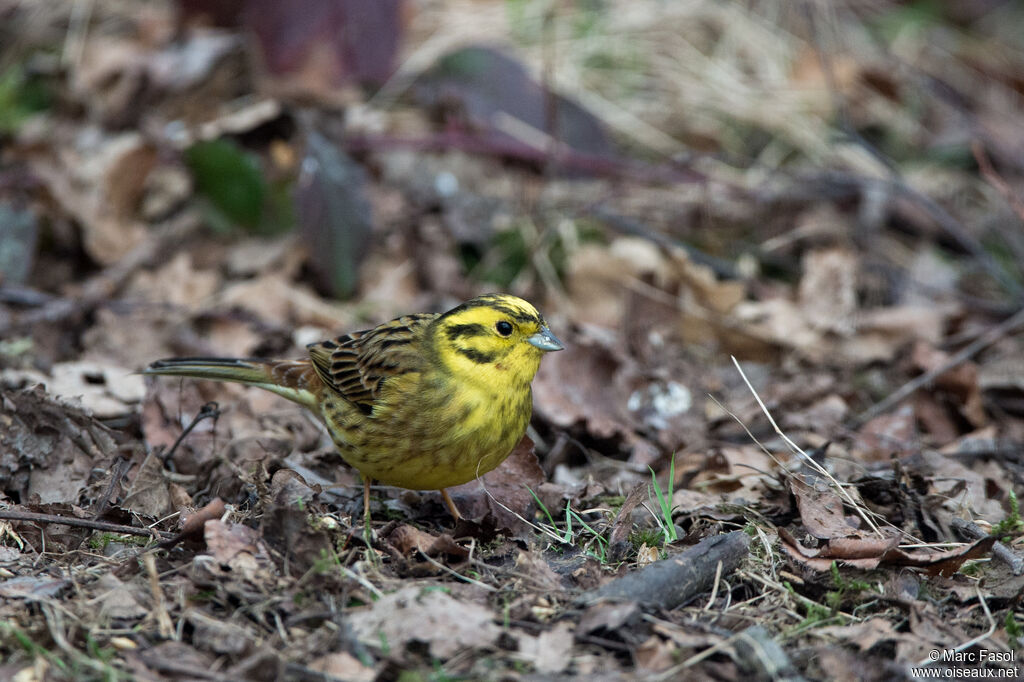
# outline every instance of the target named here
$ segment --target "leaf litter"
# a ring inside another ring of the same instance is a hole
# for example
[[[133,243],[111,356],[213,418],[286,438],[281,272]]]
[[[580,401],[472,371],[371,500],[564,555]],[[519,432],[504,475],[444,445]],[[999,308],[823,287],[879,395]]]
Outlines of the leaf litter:
[[[797,675],[810,679],[889,679],[928,659],[929,651],[999,652],[984,665],[1011,670],[1021,646],[1022,486],[1021,318],[1020,113],[1009,106],[1020,87],[1012,2],[913,11],[897,3],[841,4],[813,19],[720,3],[637,3],[367,2],[198,4],[184,0],[150,5],[17,3],[5,13],[0,98],[0,480],[0,677],[16,679],[660,679]],[[363,532],[360,482],[309,414],[271,395],[226,384],[144,380],[133,372],[166,355],[302,356],[304,344],[416,310],[439,310],[486,290],[507,290],[536,302],[569,350],[546,359],[534,384],[535,413],[528,436],[496,471],[450,491],[467,518],[455,525],[436,493],[372,488],[372,532]]]

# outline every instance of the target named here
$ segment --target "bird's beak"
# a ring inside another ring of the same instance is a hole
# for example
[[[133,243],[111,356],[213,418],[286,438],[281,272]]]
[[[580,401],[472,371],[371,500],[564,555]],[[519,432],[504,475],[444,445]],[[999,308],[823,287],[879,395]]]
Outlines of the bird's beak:
[[[558,351],[564,349],[564,345],[553,334],[547,326],[542,326],[538,332],[526,339],[528,343],[543,351]]]

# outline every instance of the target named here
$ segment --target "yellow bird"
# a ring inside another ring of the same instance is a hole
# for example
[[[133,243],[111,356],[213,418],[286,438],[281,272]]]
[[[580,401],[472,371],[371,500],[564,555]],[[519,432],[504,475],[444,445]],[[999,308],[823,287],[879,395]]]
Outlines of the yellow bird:
[[[364,483],[364,514],[368,522],[370,481],[417,490],[439,490],[456,520],[462,517],[445,489],[469,481],[498,467],[525,434],[532,410],[531,382],[545,353],[564,349],[562,343],[552,334],[540,313],[528,302],[512,295],[486,294],[470,300],[444,313],[408,314],[371,329],[308,345],[309,358],[297,360],[182,358],[155,361],[143,373],[239,382],[272,391],[309,409],[322,420],[344,460],[361,473]]]

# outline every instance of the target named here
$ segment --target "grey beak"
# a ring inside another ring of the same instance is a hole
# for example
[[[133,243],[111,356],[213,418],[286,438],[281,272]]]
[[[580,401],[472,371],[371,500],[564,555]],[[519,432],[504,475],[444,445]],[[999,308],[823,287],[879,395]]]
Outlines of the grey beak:
[[[538,332],[526,339],[528,343],[543,351],[558,351],[564,349],[564,345],[553,334],[547,326],[542,326]]]

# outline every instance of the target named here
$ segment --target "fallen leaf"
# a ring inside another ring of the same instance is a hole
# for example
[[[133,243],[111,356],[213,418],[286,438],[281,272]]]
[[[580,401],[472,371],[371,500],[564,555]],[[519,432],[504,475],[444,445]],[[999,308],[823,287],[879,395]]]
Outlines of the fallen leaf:
[[[328,139],[314,130],[308,134],[306,151],[301,165],[302,171],[296,185],[296,207],[302,239],[307,249],[310,265],[323,287],[337,298],[348,298],[353,294],[359,278],[358,267],[368,248],[373,222],[372,208],[367,195],[368,183],[365,171]]]
[[[882,618],[876,617],[852,625],[820,627],[816,631],[817,635],[837,637],[840,641],[854,643],[860,651],[864,652],[869,650],[880,643],[903,640],[910,638],[917,642],[917,638],[905,633],[897,632],[889,621]]]
[[[366,608],[354,609],[347,614],[348,622],[361,642],[370,647],[386,647],[394,651],[401,651],[411,642],[421,642],[428,645],[431,656],[444,660],[463,650],[477,650],[493,646],[502,631],[493,621],[496,616],[491,610],[480,605],[456,599],[437,587],[412,587],[404,588],[382,597]]]
[[[944,329],[949,318],[958,312],[958,306],[932,303],[928,305],[890,307],[860,310],[856,317],[856,330],[853,335],[840,341],[834,352],[851,362],[862,364],[874,362],[891,362],[900,350],[916,340],[922,340],[932,344],[942,343]]]
[[[394,528],[384,538],[400,551],[403,555],[407,555],[416,550],[430,557],[437,557],[443,555],[460,558],[465,558],[470,553],[467,549],[456,543],[450,535],[446,534],[436,536],[406,524],[400,524]]]
[[[541,553],[530,551],[519,551],[516,555],[515,564],[517,572],[523,576],[530,588],[546,593],[556,592],[564,589],[564,582],[561,576],[553,570]]]
[[[546,675],[553,675],[561,673],[566,670],[572,661],[571,653],[573,644],[573,625],[568,622],[560,622],[550,629],[543,631],[536,637],[519,637],[519,647],[518,658],[532,664],[538,673]]]
[[[343,104],[356,99],[355,86],[363,84],[382,85],[392,73],[397,52],[402,40],[408,12],[414,11],[401,0],[291,0],[287,1],[247,0],[242,21],[255,37],[256,53],[268,81],[264,86],[291,97],[311,97],[330,104]]]
[[[894,565],[921,567],[928,575],[940,575],[948,577],[957,572],[966,560],[981,558],[988,554],[997,540],[993,535],[979,540],[968,547],[942,552],[908,552],[895,548],[887,551],[883,558],[886,563]]]
[[[589,432],[599,438],[610,438],[632,430],[625,397],[620,389],[624,387],[622,366],[625,361],[603,344],[592,339],[582,338],[573,344],[572,352],[552,354],[542,363],[534,381],[534,399],[536,412],[560,427],[569,427],[581,422],[585,424]]]
[[[988,423],[988,417],[984,407],[979,379],[979,367],[973,362],[967,361],[949,369],[935,378],[933,382],[934,388],[953,399],[962,415],[969,420],[974,427],[979,428]],[[917,369],[924,373],[932,371],[948,365],[951,355],[922,341],[915,344],[911,356],[911,360]]]
[[[476,480],[447,489],[463,514],[471,519],[481,519],[490,513],[497,522],[497,527],[515,532],[521,530],[525,525],[519,517],[532,520],[535,502],[529,488],[535,489],[546,479],[533,448],[533,441],[525,435],[509,456],[495,469]]]
[[[823,330],[849,337],[854,331],[854,316],[857,306],[857,290],[858,256],[850,250],[833,248],[808,251],[803,258],[803,274],[799,284],[798,295],[802,313],[813,328]]]
[[[169,479],[165,474],[162,461],[160,457],[151,452],[146,457],[132,478],[121,504],[123,508],[139,514],[145,518],[158,519],[173,511],[171,507],[169,484]]]
[[[222,579],[242,582],[269,590],[276,585],[276,571],[262,539],[257,531],[244,525],[224,522],[217,520],[209,520],[204,525],[204,538],[208,554],[196,556],[199,562],[203,556],[213,559],[214,566],[202,566]]]
[[[209,299],[222,285],[223,279],[215,270],[195,267],[191,254],[187,251],[179,251],[164,264],[153,270],[145,270],[137,272],[129,283],[128,289],[132,294],[154,302],[159,302],[191,311],[197,311],[209,303]]]
[[[23,599],[31,601],[46,600],[57,596],[70,584],[70,580],[56,579],[45,576],[19,576],[0,582],[0,596],[9,599]]]
[[[874,569],[881,563],[886,552],[896,547],[900,539],[898,535],[886,538],[861,533],[830,539],[818,548],[806,548],[784,528],[779,528],[778,533],[781,541],[780,546],[795,561],[813,570],[823,572],[829,570],[833,561],[865,569]]]
[[[629,536],[634,527],[633,512],[641,503],[649,499],[652,495],[649,483],[645,482],[634,487],[626,497],[612,523],[608,538],[609,561],[617,561],[624,557],[629,548]]]
[[[844,537],[856,530],[856,526],[851,526],[843,509],[843,503],[838,494],[821,479],[813,480],[813,486],[798,475],[787,477],[787,483],[796,500],[803,526],[815,537],[821,539]]]
[[[131,369],[93,361],[72,361],[54,364],[51,368],[49,377],[34,370],[7,369],[0,371],[0,382],[10,384],[27,382],[45,384],[50,394],[77,402],[95,417],[100,419],[118,417],[134,412],[145,395],[144,377],[130,373]]]
[[[112,573],[107,573],[100,576],[92,590],[95,595],[93,598],[100,603],[99,613],[101,618],[120,620],[136,620],[145,617],[150,611],[148,605],[151,595],[145,594],[136,584],[126,584]]]
[[[235,623],[210,616],[195,608],[187,608],[182,615],[186,622],[194,628],[193,636],[191,640],[200,650],[205,650],[222,655],[241,655],[251,648],[256,635],[252,629]]]
[[[890,460],[893,456],[901,457],[920,449],[920,436],[918,432],[913,406],[906,403],[890,413],[881,415],[870,420],[859,429],[854,445],[853,453],[859,461],[875,462]]]
[[[338,652],[324,655],[313,659],[308,666],[311,670],[351,682],[373,682],[377,677],[376,670],[364,664],[347,652]]]
[[[646,671],[659,672],[667,670],[676,664],[678,649],[672,641],[666,641],[657,636],[652,635],[636,647],[634,655],[638,668]]]
[[[601,631],[612,633],[633,623],[640,617],[641,613],[638,603],[634,601],[599,601],[586,609],[580,618],[577,628],[578,633],[585,634]]]
[[[114,136],[93,130],[58,131],[49,153],[29,156],[29,166],[48,188],[50,194],[81,227],[84,247],[94,261],[103,265],[113,264],[130,252],[144,237],[145,231],[137,212],[147,176],[157,162],[157,150],[138,133],[124,133]]]
[[[601,121],[587,110],[570,99],[548,90],[531,77],[520,61],[489,47],[471,46],[462,48],[441,57],[433,68],[417,80],[414,92],[420,102],[446,116],[448,125],[458,122],[468,129],[499,139],[514,139],[533,147],[548,148],[550,137],[573,149],[597,156],[606,156],[612,153],[612,145]]]
[[[6,495],[17,494],[22,501],[35,497],[43,503],[77,500],[88,485],[94,468],[108,469],[117,451],[115,433],[97,421],[87,412],[73,402],[59,399],[46,393],[42,386],[37,385],[25,389],[9,391],[0,389],[0,475]]]

